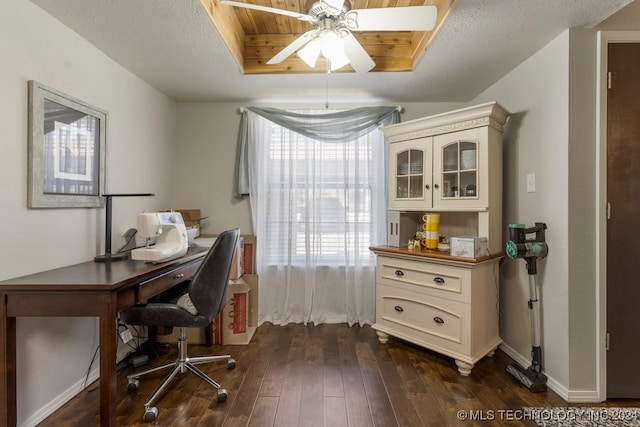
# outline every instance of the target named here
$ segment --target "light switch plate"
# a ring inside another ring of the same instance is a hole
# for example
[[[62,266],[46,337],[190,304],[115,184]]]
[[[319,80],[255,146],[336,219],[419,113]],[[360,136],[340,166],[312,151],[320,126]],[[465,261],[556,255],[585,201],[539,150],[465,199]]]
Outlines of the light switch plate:
[[[532,193],[536,191],[535,174],[536,173],[526,174],[526,190],[528,193]]]

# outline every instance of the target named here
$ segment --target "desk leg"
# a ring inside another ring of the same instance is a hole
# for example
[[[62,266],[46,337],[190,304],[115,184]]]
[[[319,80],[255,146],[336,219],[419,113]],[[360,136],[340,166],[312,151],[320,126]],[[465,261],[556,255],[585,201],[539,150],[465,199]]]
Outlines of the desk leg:
[[[117,379],[116,375],[117,371],[116,361],[117,349],[116,329],[117,331],[116,308],[116,300],[114,295],[104,296],[101,305],[99,321],[100,335],[100,426],[116,427],[116,415]]]
[[[0,309],[0,394],[2,400],[0,403],[0,426],[14,426],[17,424],[16,385],[16,317],[7,317],[7,295],[0,295],[1,300]]]

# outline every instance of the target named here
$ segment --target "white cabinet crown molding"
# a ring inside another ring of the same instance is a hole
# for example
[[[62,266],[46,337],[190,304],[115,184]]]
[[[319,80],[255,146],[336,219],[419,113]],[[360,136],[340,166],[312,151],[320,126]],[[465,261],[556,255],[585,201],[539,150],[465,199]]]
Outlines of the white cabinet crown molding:
[[[425,137],[485,126],[494,128],[501,132],[509,114],[501,105],[494,101],[487,103],[439,114],[413,120],[383,127],[381,129],[384,133],[388,142],[394,142]]]

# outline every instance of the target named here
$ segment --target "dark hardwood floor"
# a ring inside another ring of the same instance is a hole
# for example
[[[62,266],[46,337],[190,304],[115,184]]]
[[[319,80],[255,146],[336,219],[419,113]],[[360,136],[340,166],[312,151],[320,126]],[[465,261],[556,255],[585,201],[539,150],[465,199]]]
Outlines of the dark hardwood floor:
[[[294,324],[282,327],[265,324],[259,328],[248,346],[189,346],[190,355],[230,353],[237,361],[237,368],[228,371],[225,364],[199,365],[203,370],[229,391],[227,402],[218,403],[214,389],[191,373],[179,376],[156,403],[159,413],[154,426],[371,426],[390,427],[467,425],[502,426],[534,425],[532,421],[522,420],[517,411],[524,407],[561,407],[569,405],[551,390],[544,393],[531,393],[505,373],[505,366],[512,361],[501,351],[478,362],[469,377],[459,375],[454,360],[392,338],[387,345],[379,344],[374,330],[367,326],[328,325],[308,326]],[[126,375],[133,371],[125,365],[118,374],[118,410],[117,422],[119,426],[145,426],[151,424],[143,422],[144,402],[167,373],[144,377],[138,390],[132,394],[126,391]],[[96,382],[43,422],[40,426],[95,426],[99,425],[97,384]],[[140,370],[176,358],[175,346],[171,346]],[[486,420],[460,422],[458,411],[494,418],[489,424]],[[640,406],[637,401],[622,401],[590,406]]]

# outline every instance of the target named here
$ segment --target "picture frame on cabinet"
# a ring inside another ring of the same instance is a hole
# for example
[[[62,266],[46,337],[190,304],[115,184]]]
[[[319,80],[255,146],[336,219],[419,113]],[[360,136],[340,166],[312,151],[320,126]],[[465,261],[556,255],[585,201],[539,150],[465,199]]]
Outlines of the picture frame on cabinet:
[[[107,112],[31,79],[28,83],[28,164],[27,201],[29,209],[46,208],[101,208],[103,194],[105,189]]]

